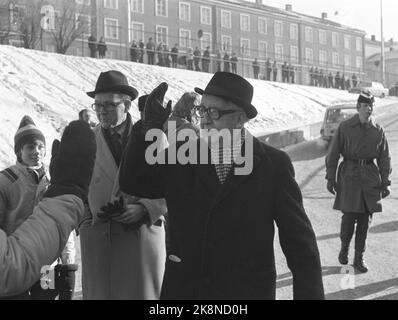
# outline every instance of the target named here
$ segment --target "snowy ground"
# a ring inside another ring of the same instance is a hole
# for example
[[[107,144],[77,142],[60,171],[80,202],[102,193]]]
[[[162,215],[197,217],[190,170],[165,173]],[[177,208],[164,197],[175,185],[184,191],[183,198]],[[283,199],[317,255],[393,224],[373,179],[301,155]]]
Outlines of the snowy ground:
[[[212,75],[177,69],[173,69],[114,60],[101,60],[61,55],[0,45],[0,169],[15,162],[13,150],[13,139],[21,118],[28,113],[44,133],[49,142],[47,147],[51,148],[51,141],[59,136],[67,122],[76,119],[79,110],[90,106],[92,101],[84,92],[93,90],[100,72],[114,69],[122,71],[128,76],[130,84],[137,88],[141,94],[150,93],[155,86],[164,81],[169,82],[170,88],[166,98],[176,102],[183,93],[197,87],[204,88]],[[323,119],[324,107],[331,104],[355,100],[356,96],[340,90],[316,88],[305,86],[250,80],[255,89],[253,104],[259,109],[259,116],[248,125],[249,130],[255,134],[262,132],[273,132],[320,121]],[[138,110],[134,107],[131,114],[135,120],[138,116]],[[383,103],[389,102],[385,99]]]

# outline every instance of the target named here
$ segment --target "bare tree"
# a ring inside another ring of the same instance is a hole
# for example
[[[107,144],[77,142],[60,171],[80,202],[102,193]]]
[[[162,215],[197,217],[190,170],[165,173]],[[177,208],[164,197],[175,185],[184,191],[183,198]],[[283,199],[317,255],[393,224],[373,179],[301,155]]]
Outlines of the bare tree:
[[[90,7],[77,4],[75,1],[63,1],[60,12],[56,12],[55,21],[55,29],[50,32],[54,40],[56,47],[56,52],[58,53],[65,54],[72,43],[77,39],[86,35],[90,34],[91,30]]]
[[[26,1],[25,7],[22,14],[22,18],[20,24],[20,28],[21,36],[23,43],[24,47],[28,49],[32,49],[36,48],[41,39],[43,35],[43,31],[41,27],[41,21],[42,17],[41,13],[41,9],[43,5],[43,0],[37,1]]]

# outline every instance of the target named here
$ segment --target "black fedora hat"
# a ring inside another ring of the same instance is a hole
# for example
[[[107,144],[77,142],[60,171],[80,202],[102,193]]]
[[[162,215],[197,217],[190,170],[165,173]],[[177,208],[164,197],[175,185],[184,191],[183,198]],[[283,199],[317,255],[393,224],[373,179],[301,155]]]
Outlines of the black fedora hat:
[[[134,87],[129,86],[128,81],[125,75],[118,71],[113,70],[101,73],[98,79],[95,90],[86,94],[92,98],[95,98],[95,95],[99,93],[105,93],[109,92],[116,93],[120,93],[128,95],[134,100],[138,97],[138,92]]]
[[[253,92],[253,88],[251,84],[243,78],[238,75],[232,73],[224,72],[216,72],[213,77],[210,81],[205,90],[199,88],[195,88],[195,92],[201,95],[207,94],[217,96],[223,98],[236,104],[243,109],[246,113],[249,119],[254,119],[258,113],[256,108],[252,104]]]

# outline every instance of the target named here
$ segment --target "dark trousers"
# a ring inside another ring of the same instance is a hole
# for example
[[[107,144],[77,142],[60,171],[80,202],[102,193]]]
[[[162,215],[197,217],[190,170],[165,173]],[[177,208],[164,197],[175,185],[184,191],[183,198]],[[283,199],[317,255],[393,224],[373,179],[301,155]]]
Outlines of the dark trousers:
[[[154,52],[148,52],[148,64],[153,65],[154,65]]]
[[[355,225],[356,223],[355,246],[355,251],[360,253],[364,253],[366,249],[366,242],[368,230],[371,223],[373,215],[368,213],[343,213],[341,225],[340,237],[342,245],[342,247],[348,249],[354,233]]]

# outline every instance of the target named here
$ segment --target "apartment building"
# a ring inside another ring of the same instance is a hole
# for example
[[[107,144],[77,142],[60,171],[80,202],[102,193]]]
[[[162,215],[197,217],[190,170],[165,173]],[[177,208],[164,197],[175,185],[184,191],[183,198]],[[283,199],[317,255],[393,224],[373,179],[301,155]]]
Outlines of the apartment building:
[[[236,0],[69,0],[90,8],[87,18],[92,26],[90,32],[98,39],[103,36],[108,46],[107,58],[129,59],[129,47],[132,40],[147,42],[150,37],[158,43],[168,44],[169,48],[177,44],[182,54],[189,48],[199,47],[202,51],[209,45],[214,58],[220,49],[222,56],[225,52],[237,54],[239,60],[238,69],[239,73],[246,76],[252,76],[251,62],[257,57],[263,74],[266,59],[276,60],[279,66],[285,62],[292,64],[297,69],[297,79],[302,83],[308,83],[310,67],[316,67],[327,73],[339,72],[348,76],[354,73],[364,76],[365,62],[365,31],[341,25],[328,19],[324,12],[319,18],[295,12],[291,5],[286,5],[283,10],[262,4],[260,0],[254,3]],[[88,33],[75,41],[67,53],[71,54],[88,56]],[[51,38],[46,38],[43,49],[51,49]],[[61,0],[47,0],[57,6]]]

